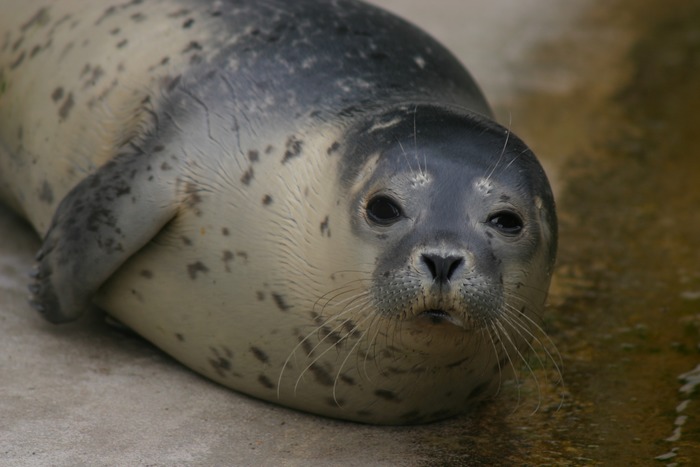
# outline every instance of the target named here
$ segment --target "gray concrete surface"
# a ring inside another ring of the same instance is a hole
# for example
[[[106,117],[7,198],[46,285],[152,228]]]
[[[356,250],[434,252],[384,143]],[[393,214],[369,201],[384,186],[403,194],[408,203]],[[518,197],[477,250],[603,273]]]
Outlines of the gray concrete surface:
[[[479,446],[479,428],[468,417],[462,421],[408,428],[370,427],[318,418],[253,400],[203,379],[138,338],[109,328],[99,316],[81,324],[56,327],[45,322],[26,304],[26,275],[39,242],[28,226],[6,210],[0,208],[0,465],[350,465],[415,465],[439,463],[467,464],[479,460],[464,454],[451,454],[451,447],[441,448],[439,457],[425,443],[442,439],[448,431],[459,444],[454,430],[466,429],[464,437]],[[567,89],[573,76],[560,75],[556,68],[518,77],[519,66],[528,59],[528,51],[542,42],[556,40],[584,3],[542,0],[461,0],[426,2],[419,0],[384,0],[376,1],[429,30],[456,52],[469,67],[502,117],[508,120],[508,103],[529,88]],[[498,458],[487,457],[478,462],[498,464]]]

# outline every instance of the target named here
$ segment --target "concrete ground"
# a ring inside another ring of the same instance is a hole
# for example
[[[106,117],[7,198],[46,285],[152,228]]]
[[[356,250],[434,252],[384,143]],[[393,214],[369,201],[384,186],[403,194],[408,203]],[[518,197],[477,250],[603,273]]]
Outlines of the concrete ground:
[[[438,449],[431,447],[450,437],[458,447],[460,440],[458,430],[465,430],[465,437],[478,447],[480,423],[467,419],[420,427],[399,428],[371,427],[319,418],[256,401],[203,379],[137,337],[109,328],[99,316],[81,324],[56,327],[45,322],[26,304],[26,275],[39,242],[29,227],[8,211],[0,208],[0,465],[339,465],[343,466],[499,463],[499,451],[474,457],[444,445]],[[489,99],[508,124],[507,104],[525,90],[543,86],[566,86],[566,79],[551,71],[544,82],[533,74],[521,79],[515,72],[527,58],[529,50],[544,42],[555,40],[576,13],[574,6],[551,0],[440,0],[432,3],[419,0],[375,0],[427,29],[456,52],[481,83]],[[486,427],[484,436],[491,436],[499,427]]]

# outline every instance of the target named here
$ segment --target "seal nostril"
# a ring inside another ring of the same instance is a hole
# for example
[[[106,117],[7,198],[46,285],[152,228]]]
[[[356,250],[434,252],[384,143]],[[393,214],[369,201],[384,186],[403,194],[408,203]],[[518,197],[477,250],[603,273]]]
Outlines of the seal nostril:
[[[423,261],[429,270],[433,279],[443,283],[450,280],[455,272],[463,262],[464,258],[461,256],[448,256],[444,257],[436,254],[422,254],[421,256]]]
[[[435,279],[437,275],[437,271],[435,261],[433,260],[434,256],[435,255],[432,255],[422,254],[422,259],[428,268],[433,278],[434,279]]]

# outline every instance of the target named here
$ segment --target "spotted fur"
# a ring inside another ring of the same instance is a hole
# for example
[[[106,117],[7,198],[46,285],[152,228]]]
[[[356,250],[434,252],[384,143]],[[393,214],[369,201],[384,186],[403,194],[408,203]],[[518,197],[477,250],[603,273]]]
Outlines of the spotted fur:
[[[32,304],[52,323],[78,319],[93,302],[194,370],[236,390],[313,413],[370,423],[397,424],[425,422],[457,414],[496,391],[508,368],[531,344],[548,286],[556,245],[556,222],[551,192],[541,168],[523,142],[489,119],[489,107],[469,74],[446,49],[415,27],[379,9],[351,0],[222,0],[8,1],[0,18],[0,198],[24,216],[44,238],[31,284]],[[401,204],[397,221],[382,225],[372,220],[369,204],[379,192]],[[526,226],[521,236],[509,238],[491,222],[498,209],[516,211]],[[448,269],[443,262],[458,257]]]

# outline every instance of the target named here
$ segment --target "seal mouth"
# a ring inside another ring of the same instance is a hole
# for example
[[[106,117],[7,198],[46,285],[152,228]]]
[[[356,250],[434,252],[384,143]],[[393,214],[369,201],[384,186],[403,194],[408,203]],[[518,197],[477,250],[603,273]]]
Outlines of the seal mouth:
[[[463,323],[458,319],[454,317],[451,313],[444,309],[429,309],[420,313],[417,317],[423,318],[429,320],[431,324],[439,325],[445,323],[451,324],[462,328]]]

